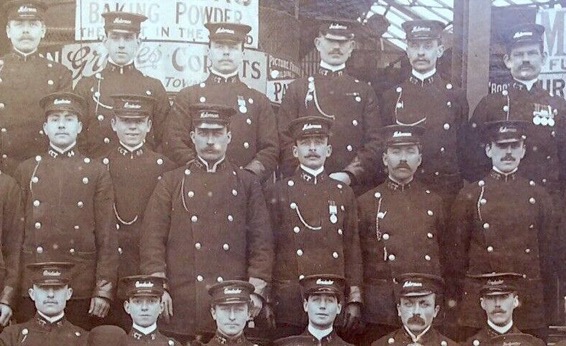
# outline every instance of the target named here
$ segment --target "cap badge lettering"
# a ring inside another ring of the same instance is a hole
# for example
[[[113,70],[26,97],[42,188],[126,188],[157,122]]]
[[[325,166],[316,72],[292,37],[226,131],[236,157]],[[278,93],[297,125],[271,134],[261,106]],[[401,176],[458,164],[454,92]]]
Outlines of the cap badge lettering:
[[[57,277],[61,276],[61,272],[56,270],[47,270],[47,269],[43,271],[43,276],[50,277]]]
[[[312,124],[308,123],[303,125],[302,131],[304,131],[312,129],[322,129],[322,125],[318,124]]]
[[[333,29],[346,30],[348,29],[347,26],[337,23],[332,23],[331,25],[330,23],[329,29]]]
[[[516,39],[527,36],[533,36],[533,32],[528,31],[524,31],[522,32],[517,32],[513,35],[513,39]]]
[[[55,99],[53,102],[54,105],[69,104],[71,104],[71,100],[67,99]]]
[[[405,281],[403,285],[403,288],[412,287],[421,287],[423,286],[422,282]]]
[[[224,290],[224,294],[241,294],[242,292],[242,290],[241,289],[233,288],[225,288]]]
[[[135,286],[137,288],[152,288],[154,287],[154,283],[150,281],[136,281]]]
[[[219,118],[219,114],[217,113],[206,111],[202,112],[201,111],[200,117],[203,118]]]
[[[392,137],[394,138],[399,137],[407,137],[412,135],[412,133],[408,132],[394,131],[396,132],[394,132]]]
[[[487,283],[487,285],[493,286],[502,285],[504,284],[504,280],[488,280]]]
[[[139,104],[132,104],[128,102],[127,101],[124,105],[124,108],[135,109],[140,109],[142,106]]]
[[[412,33],[419,32],[430,32],[431,30],[431,28],[430,27],[416,26],[414,27],[413,27],[411,31]]]
[[[20,13],[37,13],[37,8],[25,6],[24,4],[24,6],[20,6],[17,12]]]
[[[231,34],[235,34],[235,31],[233,29],[223,28],[225,27],[220,27],[216,30],[216,34],[224,33]]]
[[[513,132],[515,133],[517,132],[517,128],[501,126],[499,130],[499,133],[509,133]]]
[[[522,344],[519,342],[505,342],[504,341],[503,346],[519,346]]]
[[[332,285],[335,283],[333,282],[335,281],[331,280],[318,279],[316,282],[317,285]]]
[[[119,17],[116,17],[113,22],[115,24],[132,24],[132,21],[130,20]]]

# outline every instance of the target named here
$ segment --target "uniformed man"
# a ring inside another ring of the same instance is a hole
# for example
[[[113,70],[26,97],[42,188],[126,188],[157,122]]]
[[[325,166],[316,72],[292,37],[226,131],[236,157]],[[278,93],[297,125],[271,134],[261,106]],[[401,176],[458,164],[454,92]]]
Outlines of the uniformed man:
[[[88,157],[97,158],[105,156],[110,150],[119,146],[118,139],[112,128],[111,123],[114,115],[112,111],[113,104],[111,96],[118,94],[131,94],[147,96],[155,98],[155,104],[151,113],[152,121],[152,128],[147,137],[147,145],[155,150],[161,145],[164,123],[170,107],[167,94],[162,84],[159,80],[145,75],[137,69],[134,62],[142,41],[140,37],[141,23],[145,21],[147,17],[135,13],[119,12],[106,12],[102,14],[106,36],[103,40],[104,46],[108,52],[108,60],[103,70],[87,77],[83,77],[76,85],[75,91],[87,101],[87,109],[84,121],[84,130],[79,139],[79,147]]]
[[[84,330],[68,321],[65,315],[65,309],[68,301],[73,294],[73,289],[69,286],[73,264],[68,262],[44,262],[42,263],[31,263],[27,265],[30,275],[30,285],[28,289],[29,297],[33,300],[36,311],[35,317],[26,322],[6,327],[0,335],[0,345],[10,346],[15,345],[45,346],[76,345],[86,345],[87,334]]]
[[[442,276],[442,258],[440,250],[445,229],[445,216],[441,198],[418,181],[414,176],[423,160],[422,156],[424,151],[421,141],[425,131],[422,126],[390,125],[383,128],[382,135],[385,145],[383,156],[383,163],[389,174],[385,182],[358,198],[358,211],[361,243],[364,267],[364,282],[363,286],[365,306],[364,317],[367,323],[363,343],[368,344],[397,328],[399,324],[395,302],[393,278],[405,273],[419,271],[438,276]],[[437,297],[439,306],[442,298]]]
[[[475,346],[486,345],[495,337],[501,335],[511,335],[522,332],[513,324],[513,312],[519,305],[520,297],[518,296],[517,285],[522,278],[522,274],[516,273],[488,273],[475,276],[473,278],[481,281],[483,285],[480,291],[480,304],[487,316],[487,323],[481,330],[466,341],[465,345]],[[536,339],[540,345],[546,345],[542,340]]]
[[[405,273],[396,278],[397,311],[403,325],[401,328],[391,333],[372,343],[372,346],[398,345],[449,346],[459,345],[450,339],[439,333],[432,325],[434,319],[439,312],[440,306],[436,301],[436,297],[441,293],[444,283],[441,277],[434,275],[422,273]]]
[[[131,328],[127,337],[123,337],[121,341],[123,345],[160,345],[167,346],[182,345],[173,339],[163,335],[158,331],[157,320],[164,308],[161,299],[166,286],[166,280],[160,277],[139,275],[135,275],[121,278],[120,283],[123,287],[127,298],[123,303],[123,307],[126,312],[131,318]]]
[[[45,114],[44,130],[50,141],[49,148],[46,153],[25,161],[17,168],[16,179],[22,188],[25,213],[25,231],[23,245],[22,264],[44,261],[67,261],[75,264],[70,273],[73,298],[68,304],[67,315],[71,322],[88,330],[95,319],[91,321],[89,315],[101,318],[106,316],[114,291],[118,261],[116,226],[113,210],[113,192],[109,174],[103,165],[84,156],[76,148],[76,138],[82,127],[81,118],[84,114],[84,100],[78,95],[65,91],[44,96],[40,102]],[[19,318],[27,321],[33,314],[32,301],[24,297],[19,306]],[[23,287],[31,287],[31,273],[28,267],[23,273]]]
[[[42,38],[46,35],[45,17],[47,6],[43,1],[35,0],[7,1],[2,8],[8,19],[6,30],[12,45],[12,52],[0,58],[0,159],[2,171],[12,176],[18,164],[27,159],[44,152],[47,141],[43,133],[42,125],[44,120],[39,102],[42,97],[53,92],[71,89],[71,72],[63,65],[45,58],[38,53],[38,47]]]
[[[20,272],[20,252],[23,236],[23,228],[24,228],[20,189],[16,181],[10,176],[0,171],[0,234],[1,244],[0,261],[1,265],[4,269],[0,278],[0,326],[6,326],[12,315],[18,295]]]
[[[351,345],[339,337],[334,329],[335,320],[341,312],[344,301],[347,281],[343,276],[331,274],[318,274],[306,276],[300,280],[301,292],[303,299],[303,311],[307,313],[308,321],[308,325],[301,335],[285,337],[275,341],[274,345]]]
[[[163,297],[165,322],[161,326],[163,332],[183,342],[208,332],[213,333],[215,329],[209,310],[210,306],[206,289],[210,285],[228,278],[246,278],[254,285],[252,317],[257,315],[265,297],[265,286],[270,282],[273,262],[273,238],[266,207],[260,184],[255,175],[230,162],[226,157],[226,151],[232,137],[230,129],[230,117],[236,113],[232,107],[208,104],[195,104],[190,109],[193,127],[190,136],[198,156],[181,168],[164,174],[163,179],[159,181],[149,201],[143,221],[140,245],[144,250],[141,254],[141,273],[168,278],[169,286]]]
[[[172,170],[176,168],[175,164],[163,155],[152,151],[145,143],[146,136],[152,127],[152,116],[154,105],[154,99],[146,96],[134,95],[113,95],[113,117],[111,121],[111,126],[116,133],[119,141],[119,146],[113,150],[103,159],[103,163],[107,165],[112,181],[115,196],[114,213],[118,222],[118,249],[120,256],[118,271],[118,278],[139,274],[139,244],[141,221],[148,201],[155,186],[164,172]],[[111,307],[111,321],[126,329],[130,323],[129,318],[124,312],[122,302],[114,301]]]
[[[278,182],[267,189],[266,197],[276,244],[272,291],[274,298],[278,337],[282,337],[302,333],[308,321],[303,311],[299,281],[302,277],[323,272],[346,276],[349,294],[345,302],[343,326],[349,330],[355,329],[361,317],[361,307],[362,303],[360,287],[362,275],[362,266],[357,221],[356,201],[352,189],[347,185],[329,177],[325,170],[325,161],[331,156],[333,148],[329,143],[333,121],[327,118],[318,116],[298,117],[290,122],[288,132],[294,139],[293,154],[300,163],[300,167],[293,176]]]
[[[564,155],[566,132],[566,102],[563,98],[551,95],[541,87],[541,83],[538,78],[547,56],[543,42],[544,26],[535,24],[521,24],[510,29],[505,36],[506,53],[503,59],[512,76],[513,80],[507,89],[485,96],[475,109],[468,126],[467,139],[469,151],[467,160],[466,177],[469,181],[476,181],[484,177],[491,168],[491,161],[485,157],[484,149],[485,143],[482,133],[483,126],[486,122],[498,120],[523,120],[529,123],[527,130],[529,144],[526,148],[525,158],[521,161],[520,174],[546,189],[553,198],[558,211],[563,209],[561,188],[563,188],[564,173],[562,167],[566,159]]]
[[[214,336],[207,345],[212,345],[216,346],[223,345],[232,345],[253,346],[254,344],[246,339],[244,332],[247,322],[251,317],[252,302],[250,296],[254,291],[254,286],[248,282],[239,280],[228,280],[212,285],[208,290],[209,295],[212,297],[211,302],[210,312],[216,323],[216,332]]]
[[[234,107],[237,111],[230,124],[232,136],[232,141],[227,153],[228,158],[235,164],[253,173],[263,180],[269,177],[276,168],[279,154],[279,147],[276,120],[269,100],[264,94],[248,86],[240,80],[239,76],[244,57],[244,43],[251,26],[244,24],[217,22],[210,22],[205,25],[209,32],[208,60],[210,64],[209,75],[207,79],[199,84],[187,87],[180,91],[176,98],[170,113],[166,133],[165,153],[179,165],[184,165],[198,156],[193,145],[187,135],[192,129],[191,119],[189,108],[196,103],[214,103]]]
[[[546,285],[554,280],[555,273],[561,273],[561,263],[555,260],[556,226],[550,197],[540,185],[517,174],[520,162],[527,152],[525,142],[527,122],[517,120],[488,122],[482,129],[488,136],[485,152],[492,162],[492,171],[481,180],[463,188],[455,201],[452,214],[453,220],[450,244],[450,261],[446,263],[451,268],[447,276],[454,291],[459,293],[462,298],[459,322],[463,326],[469,328],[467,336],[474,334],[477,329],[483,327],[484,314],[478,305],[481,284],[464,274],[475,275],[487,272],[513,272],[525,274],[525,278],[518,287],[518,292],[522,302],[522,307],[515,312],[514,323],[525,332],[545,340],[547,331],[545,301],[552,301],[553,295]]]
[[[425,127],[426,131],[422,138],[423,150],[423,163],[416,173],[416,178],[442,197],[446,212],[448,212],[452,201],[462,186],[462,180],[459,162],[463,142],[460,133],[468,118],[468,105],[464,91],[441,78],[436,69],[437,61],[445,51],[441,37],[445,24],[434,20],[417,20],[404,22],[402,26],[406,34],[407,49],[406,53],[412,68],[410,78],[383,94],[382,115],[384,125],[396,124],[401,125],[417,125]]]
[[[362,192],[376,174],[374,169],[378,154],[378,131],[380,124],[375,94],[370,86],[346,74],[345,67],[355,45],[353,28],[354,24],[340,21],[326,21],[319,27],[319,36],[314,39],[315,46],[321,57],[320,67],[315,75],[295,80],[289,85],[278,113],[278,125],[281,143],[281,170],[284,177],[292,176],[299,165],[297,158],[293,156],[294,139],[288,131],[289,124],[293,119],[306,116],[322,116],[334,120],[334,135],[329,142],[333,149],[333,155],[326,161],[326,169],[330,177],[348,185],[356,186],[355,192]]]

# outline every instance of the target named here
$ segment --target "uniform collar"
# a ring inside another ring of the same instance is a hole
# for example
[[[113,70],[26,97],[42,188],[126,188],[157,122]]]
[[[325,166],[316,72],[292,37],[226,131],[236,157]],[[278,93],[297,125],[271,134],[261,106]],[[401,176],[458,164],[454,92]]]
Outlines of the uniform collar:
[[[498,171],[494,166],[490,172],[490,176],[495,179],[498,180],[506,182],[511,181],[516,179],[516,175],[517,169],[514,171],[510,173],[503,173],[499,171]]]
[[[48,153],[51,157],[55,158],[62,157],[60,158],[69,157],[74,157],[77,153],[76,148],[75,150],[76,142],[70,145],[70,146],[63,150],[60,149],[50,145],[49,148]]]
[[[436,73],[436,69],[435,69],[427,73],[423,74],[413,70],[411,76],[409,77],[409,81],[413,84],[422,86],[423,87],[426,85],[432,84],[434,82]]]
[[[328,329],[322,330],[316,329],[309,324],[307,328],[308,333],[312,336],[321,341],[325,339],[326,338],[330,339],[332,336],[333,331],[333,327],[331,325]]]
[[[301,179],[307,182],[308,183],[315,184],[315,185],[320,182],[325,181],[326,174],[324,174],[324,167],[319,168],[321,169],[315,170],[309,169],[309,168],[302,165],[300,165],[300,171],[299,169]]]
[[[64,312],[59,315],[52,318],[46,316],[38,311],[35,317],[36,324],[45,329],[50,329],[54,327],[61,327],[64,323],[65,319]]]
[[[34,58],[40,57],[39,53],[37,49],[33,52],[26,54],[17,50],[17,49],[13,47],[12,50],[12,56],[18,60],[26,62],[26,61],[36,59]]]
[[[206,161],[199,156],[198,155],[196,160],[194,160],[196,166],[201,169],[206,170],[206,172],[214,173],[221,169],[225,166],[225,157],[222,158],[215,163],[211,165]]]
[[[345,69],[346,65],[344,64],[337,66],[333,66],[321,60],[319,68],[318,73],[325,76],[341,76],[345,73]]]
[[[490,328],[496,332],[500,334],[504,334],[510,331],[513,327],[513,321],[511,320],[507,325],[503,326],[498,326],[496,325],[488,319],[487,323],[489,327]]]
[[[414,335],[411,331],[404,326],[403,327],[404,332],[405,332],[414,343],[418,343],[423,344],[425,343],[423,342],[427,335],[427,334],[431,329],[431,325],[429,325],[425,330],[418,335]]]
[[[148,327],[145,328],[134,324],[129,334],[132,337],[137,340],[145,340],[143,341],[152,340],[156,340],[158,331],[156,323],[155,322],[152,326]]]
[[[512,84],[511,85],[512,88],[519,90],[533,91],[533,89],[536,90],[540,87],[540,82],[537,78],[537,80],[525,81],[514,80]]]
[[[411,188],[413,183],[414,179],[409,182],[405,184],[401,184],[392,180],[389,176],[386,181],[387,185],[388,188],[393,191],[401,191],[401,192]]]
[[[143,142],[138,145],[139,146],[134,147],[130,147],[120,142],[120,146],[117,147],[117,151],[123,156],[127,156],[129,155],[131,159],[138,157],[144,154],[145,150],[144,144]]]
[[[222,74],[219,72],[215,71],[212,69],[210,69],[210,74],[208,78],[208,81],[214,83],[212,84],[233,83],[239,82],[238,70],[233,73],[228,75]]]
[[[121,74],[123,74],[128,71],[135,70],[134,60],[133,60],[128,63],[124,65],[119,65],[114,62],[109,58],[108,59],[107,67],[110,71],[114,72],[118,72]]]
[[[236,344],[245,344],[247,341],[243,332],[238,336],[234,338],[231,338],[225,335],[218,331],[214,335],[213,339],[217,341],[220,344],[229,344],[227,345]]]

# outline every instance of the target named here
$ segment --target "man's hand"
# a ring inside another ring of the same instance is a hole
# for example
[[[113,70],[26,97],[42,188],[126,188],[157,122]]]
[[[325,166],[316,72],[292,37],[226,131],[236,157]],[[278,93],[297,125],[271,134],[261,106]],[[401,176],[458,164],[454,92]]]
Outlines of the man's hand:
[[[110,306],[110,304],[108,300],[104,298],[98,297],[92,297],[90,303],[89,314],[96,316],[100,318],[105,318],[108,313]]]
[[[3,304],[0,303],[0,325],[5,326],[7,325],[13,313],[11,307],[7,305]]]
[[[261,310],[263,305],[262,300],[257,294],[251,294],[250,297],[252,301],[252,307],[250,313],[252,318],[254,318],[259,314]]]
[[[348,185],[352,184],[351,183],[351,180],[348,174],[344,172],[334,172],[336,173],[332,173],[328,176],[331,178],[342,182]]]
[[[348,335],[354,335],[358,333],[361,329],[361,316],[362,318],[361,309],[361,304],[357,303],[350,303],[345,306],[344,317],[343,328]]]
[[[172,299],[168,291],[164,291],[163,295],[162,296],[162,304],[164,308],[162,313],[161,314],[161,315],[164,320],[164,321],[168,323],[170,319],[173,315],[173,310]]]

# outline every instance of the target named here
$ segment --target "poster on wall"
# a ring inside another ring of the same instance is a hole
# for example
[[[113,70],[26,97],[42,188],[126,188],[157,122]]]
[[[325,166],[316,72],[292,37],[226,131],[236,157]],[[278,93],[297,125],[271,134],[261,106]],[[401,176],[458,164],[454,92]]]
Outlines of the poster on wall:
[[[283,97],[290,83],[301,76],[302,72],[301,67],[297,64],[290,60],[269,55],[268,59],[267,68],[268,68],[267,75],[266,95],[273,104],[280,104]]]
[[[565,27],[566,9],[550,9],[538,11],[535,21],[545,27],[544,41],[544,45],[547,56],[539,77],[542,82],[543,88],[556,95],[565,98],[565,91],[566,83],[564,77],[566,70],[566,42]]]

